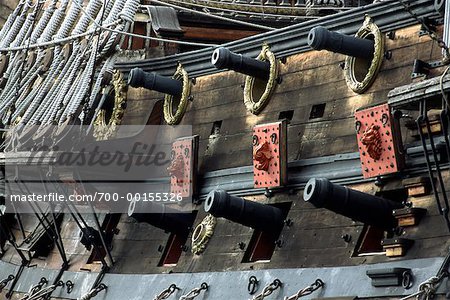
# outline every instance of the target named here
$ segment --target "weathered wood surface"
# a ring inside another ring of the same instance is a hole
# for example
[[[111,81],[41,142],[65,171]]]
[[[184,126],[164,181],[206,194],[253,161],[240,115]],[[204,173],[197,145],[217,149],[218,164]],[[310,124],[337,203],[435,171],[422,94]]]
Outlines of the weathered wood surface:
[[[355,94],[346,85],[339,63],[344,60],[345,56],[324,51],[313,51],[288,57],[286,63],[281,65],[281,74],[283,81],[277,88],[274,95],[262,113],[256,116],[247,112],[243,103],[243,92],[242,87],[244,76],[235,72],[224,72],[209,76],[197,78],[197,83],[193,86],[192,93],[194,100],[190,104],[181,124],[192,125],[194,133],[200,134],[200,164],[202,172],[249,164],[251,157],[251,129],[257,124],[276,121],[281,111],[294,110],[293,118],[289,127],[289,159],[307,158],[336,153],[357,151],[354,135],[353,113],[357,108],[371,104],[387,102],[387,92],[394,88],[411,82],[410,76],[414,59],[431,60],[439,57],[440,49],[426,36],[418,37],[419,26],[396,31],[395,40],[386,39],[386,50],[392,51],[392,59],[384,61],[381,71],[371,88],[362,95]],[[148,113],[148,103],[164,96],[159,93],[130,89],[129,96],[133,103],[133,110],[128,113],[137,121],[139,110],[134,101],[144,103],[140,110],[142,114]],[[312,105],[326,103],[324,116],[310,121],[309,117]],[[213,140],[209,138],[214,121],[223,121],[219,136]],[[151,101],[141,101],[146,98]]]
[[[345,82],[339,63],[343,61],[344,56],[325,52],[310,52],[288,57],[286,63],[281,65],[281,73],[283,80],[266,108],[257,116],[248,113],[243,103],[243,76],[234,72],[224,72],[198,79],[192,90],[193,99],[181,124],[193,125],[193,133],[200,135],[200,172],[251,165],[251,132],[254,125],[277,121],[281,111],[293,110],[294,114],[288,129],[288,154],[290,160],[357,151],[353,114],[357,108],[372,104],[386,102],[389,91],[401,85],[409,84],[413,61],[417,58],[427,61],[439,58],[441,50],[426,36],[418,37],[419,26],[398,30],[394,40],[386,40],[386,49],[392,51],[392,59],[384,61],[381,71],[373,85],[365,94],[358,95],[349,90]],[[444,255],[448,248],[448,232],[431,195],[410,198],[414,205],[429,210],[417,227],[405,228],[403,236],[414,240],[415,244],[403,258],[389,259],[383,256],[352,257],[363,225],[324,209],[317,209],[302,200],[302,190],[294,194],[280,193],[271,198],[258,195],[247,199],[267,203],[292,202],[287,218],[293,221],[292,226],[283,228],[280,236],[281,248],[276,247],[270,263],[242,263],[245,250],[239,249],[239,242],[249,243],[253,230],[220,218],[205,253],[198,256],[188,251],[183,253],[176,267],[157,267],[162,254],[158,249],[166,245],[169,234],[146,224],[140,224],[130,221],[124,214],[118,228],[120,232],[113,238],[112,253],[116,261],[113,272],[125,273],[198,272],[212,271],[350,265]],[[128,105],[124,118],[124,124],[143,124],[149,118],[155,103],[163,98],[163,94],[130,88],[128,94]],[[66,249],[70,253],[71,271],[96,267],[85,265],[89,254],[79,242],[79,231],[70,216],[66,216],[62,232]],[[58,269],[61,262],[55,248],[47,259],[35,263]],[[321,118],[309,120],[312,105],[326,103],[324,114]],[[379,190],[372,182],[351,186],[356,189],[374,194]],[[210,136],[214,121],[222,121],[219,135]],[[3,259],[19,262],[11,247]],[[202,206],[197,206],[199,211],[194,225],[199,224],[205,216]],[[346,234],[352,237],[348,244],[341,237]],[[446,186],[450,184],[447,170],[445,176]],[[403,136],[405,142],[412,140]],[[190,246],[190,235],[186,245]]]

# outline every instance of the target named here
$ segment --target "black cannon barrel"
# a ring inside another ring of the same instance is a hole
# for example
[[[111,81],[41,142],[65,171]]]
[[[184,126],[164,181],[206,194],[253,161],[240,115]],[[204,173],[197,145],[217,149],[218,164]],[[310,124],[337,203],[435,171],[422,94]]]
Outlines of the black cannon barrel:
[[[193,224],[195,216],[193,212],[182,212],[173,208],[168,207],[167,205],[151,202],[138,201],[129,205],[128,216],[139,222],[144,222],[169,232],[177,234],[185,234],[187,235]]]
[[[228,69],[251,76],[262,79],[266,80],[269,78],[270,70],[270,63],[266,61],[262,61],[245,56],[241,54],[237,54],[231,51],[226,48],[220,47],[213,52],[212,56],[211,61],[214,66],[219,69]]]
[[[309,46],[316,50],[321,50],[325,49],[334,52],[344,54],[350,56],[371,59],[374,53],[374,42],[369,39],[365,39],[347,35],[336,32],[330,31],[324,27],[318,26],[310,30],[307,41]]]
[[[206,199],[204,206],[205,211],[216,217],[222,217],[240,224],[270,233],[277,234],[282,228],[284,221],[282,210],[276,207],[259,203],[252,201],[246,200],[242,198],[230,195],[226,192],[222,190],[214,190],[209,193]]]
[[[181,81],[168,77],[157,74],[153,72],[146,72],[139,68],[135,68],[130,71],[128,79],[128,84],[133,87],[143,87],[147,89],[156,91],[175,96],[179,96],[182,94],[183,84]]]
[[[393,210],[403,207],[402,203],[395,202],[390,200],[375,196],[332,183],[327,178],[313,178],[308,181],[305,187],[303,196],[305,201],[309,202],[319,208],[325,208],[337,213],[355,220],[387,230],[391,229],[397,226],[397,222],[392,213]]]

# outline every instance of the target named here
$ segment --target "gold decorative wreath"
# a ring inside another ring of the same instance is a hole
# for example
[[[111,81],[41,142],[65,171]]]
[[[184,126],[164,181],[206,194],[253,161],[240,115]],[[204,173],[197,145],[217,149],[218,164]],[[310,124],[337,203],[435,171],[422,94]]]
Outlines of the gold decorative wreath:
[[[110,138],[115,136],[117,128],[121,123],[126,106],[127,97],[127,86],[123,78],[123,74],[116,70],[113,74],[112,84],[113,84],[115,95],[113,113],[112,111],[111,117],[108,123],[106,121],[106,110],[101,108],[94,122],[94,129],[93,136],[98,140],[106,140]]]
[[[366,38],[370,35],[373,35],[374,39],[374,53],[373,58],[366,74],[362,81],[357,81],[355,74],[355,67],[356,57],[347,56],[345,61],[344,74],[345,79],[349,88],[351,88],[354,92],[358,93],[362,93],[368,89],[374,81],[380,69],[381,65],[383,61],[384,53],[384,41],[383,36],[380,31],[377,25],[373,23],[371,17],[368,15],[366,15],[363,25],[358,31],[355,36],[361,38]]]
[[[216,218],[209,213],[202,221],[199,225],[197,225],[192,235],[192,245],[191,249],[192,253],[198,255],[204,252],[209,241],[214,232],[214,229],[216,225]]]
[[[166,94],[164,100],[164,109],[163,107],[165,121],[170,125],[175,125],[179,123],[183,117],[187,109],[187,105],[189,100],[190,95],[191,85],[189,79],[188,74],[181,64],[179,63],[176,71],[172,78],[176,80],[181,80],[183,83],[182,94],[177,108],[175,114],[173,113],[174,99],[175,97],[172,95]]]
[[[279,65],[275,55],[271,52],[268,44],[263,44],[262,50],[256,59],[263,61],[269,61],[270,65],[270,69],[269,78],[266,84],[264,92],[256,102],[253,98],[253,90],[255,82],[255,77],[250,76],[246,76],[244,90],[244,103],[248,111],[256,115],[260,113],[267,104],[269,100],[275,89],[278,77],[279,69]]]

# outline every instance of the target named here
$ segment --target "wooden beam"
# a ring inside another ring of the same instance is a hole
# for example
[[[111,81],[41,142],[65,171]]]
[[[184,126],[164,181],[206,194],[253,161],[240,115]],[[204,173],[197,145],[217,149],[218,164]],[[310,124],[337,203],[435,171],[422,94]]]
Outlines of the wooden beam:
[[[261,33],[261,31],[242,30],[226,29],[211,28],[182,26],[182,28],[185,32],[183,39],[202,40],[209,40],[232,41],[244,38]]]

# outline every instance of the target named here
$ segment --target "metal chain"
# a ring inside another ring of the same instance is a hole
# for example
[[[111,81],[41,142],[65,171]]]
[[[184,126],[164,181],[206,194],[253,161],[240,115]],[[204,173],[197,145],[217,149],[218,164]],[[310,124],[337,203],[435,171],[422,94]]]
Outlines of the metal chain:
[[[44,277],[42,277],[37,285],[32,286],[29,291],[29,292],[24,295],[20,300],[27,300],[29,299],[38,292],[42,289],[42,287],[48,283],[48,280]]]
[[[422,25],[422,27],[430,38],[437,43],[439,47],[443,49],[445,52],[446,57],[449,57],[450,55],[449,49],[443,39],[438,36],[436,32],[431,29],[424,21],[424,20],[420,18],[413,12],[408,3],[406,3],[402,0],[398,0],[402,5],[403,6],[405,11],[409,13],[416,21]]]
[[[308,286],[298,291],[296,294],[289,297],[285,297],[284,300],[297,300],[300,298],[313,293],[315,291],[324,286],[324,282],[320,279],[316,279],[315,282]]]
[[[171,284],[167,289],[161,292],[161,293],[156,296],[155,296],[154,300],[164,300],[169,298],[176,290],[180,290],[180,288],[178,288],[176,284]]]
[[[10,275],[5,279],[3,279],[0,283],[0,292],[6,287],[8,283],[14,279],[15,279],[15,276],[11,274],[12,275]]]
[[[402,298],[399,300],[405,300],[416,297],[419,299],[431,299],[434,295],[443,279],[449,276],[448,271],[444,271],[440,272],[440,274],[436,276],[434,276],[428,279],[420,284],[417,292]]]
[[[37,300],[44,299],[42,298],[50,295],[59,287],[63,287],[64,285],[65,284],[61,281],[59,281],[55,284],[40,290],[34,294],[30,296],[27,300]]]
[[[203,282],[200,288],[195,288],[192,290],[187,294],[180,297],[179,300],[191,300],[195,298],[200,294],[202,290],[207,290],[209,286],[208,285],[207,283]]]
[[[89,300],[95,297],[100,291],[108,289],[107,288],[107,286],[105,284],[101,283],[96,287],[94,288],[89,292],[80,298],[78,299],[81,300]]]
[[[262,300],[266,297],[270,295],[276,290],[282,286],[282,282],[278,279],[275,279],[274,281],[264,288],[262,292],[259,294],[253,297],[252,300]]]

